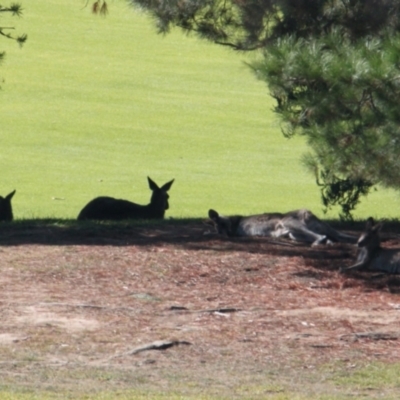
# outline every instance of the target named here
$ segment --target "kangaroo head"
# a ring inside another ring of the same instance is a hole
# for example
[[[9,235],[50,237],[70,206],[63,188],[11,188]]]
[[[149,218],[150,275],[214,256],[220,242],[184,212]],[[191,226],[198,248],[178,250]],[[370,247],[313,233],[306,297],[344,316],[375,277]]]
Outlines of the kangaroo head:
[[[380,223],[375,224],[373,217],[369,217],[366,223],[365,231],[363,232],[358,240],[357,245],[359,247],[365,247],[372,250],[380,247],[380,237],[379,233],[383,225],[384,224]]]
[[[148,179],[149,186],[153,193],[152,194],[150,204],[154,209],[158,210],[163,213],[169,208],[169,203],[168,201],[169,197],[168,192],[172,185],[174,181],[174,179],[164,184],[161,188],[149,177]]]
[[[10,193],[5,197],[0,196],[0,220],[3,221],[12,221],[13,217],[12,210],[11,200],[14,195],[16,191],[14,189],[14,191]]]
[[[210,209],[208,213],[209,217],[213,223],[215,228],[219,234],[223,234],[229,236],[233,235],[232,234],[232,223],[230,219],[230,218],[219,215],[217,211]]]

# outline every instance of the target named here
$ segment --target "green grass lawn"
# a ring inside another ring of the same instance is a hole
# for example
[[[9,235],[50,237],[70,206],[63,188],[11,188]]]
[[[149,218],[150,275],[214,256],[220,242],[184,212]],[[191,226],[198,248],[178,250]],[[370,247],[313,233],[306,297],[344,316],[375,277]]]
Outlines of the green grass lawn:
[[[75,218],[85,202],[98,195],[111,195],[147,204],[150,196],[146,176],[151,176],[159,185],[176,178],[171,190],[171,207],[166,216],[181,217],[205,217],[210,206],[224,213],[250,213],[288,210],[306,206],[322,217],[319,192],[312,175],[307,173],[299,160],[307,148],[300,138],[288,140],[282,136],[278,122],[272,111],[274,105],[264,84],[256,80],[244,63],[247,56],[181,35],[178,31],[165,37],[157,35],[151,21],[144,15],[129,8],[123,0],[109,1],[110,13],[106,19],[92,15],[89,7],[83,8],[85,1],[24,0],[24,18],[10,20],[3,16],[2,25],[16,26],[18,32],[29,34],[28,43],[21,49],[13,42],[2,39],[0,49],[7,50],[7,57],[0,69],[0,79],[4,80],[0,94],[2,123],[0,162],[1,173],[0,194],[4,195],[15,189],[14,214],[17,219],[38,218]],[[399,218],[398,194],[392,191],[379,190],[366,199],[355,215],[359,219],[369,216]],[[344,394],[325,398],[348,398],[347,392],[355,385],[362,388],[379,387],[382,375],[371,367],[365,370],[369,378],[364,380],[363,371],[345,378],[339,377],[332,383],[343,388]],[[57,398],[54,393],[18,393],[0,387],[0,398],[5,399]],[[390,389],[397,390],[398,365],[382,370],[390,372],[384,381]],[[270,398],[322,398],[318,396],[294,395],[288,386],[282,393],[271,394]],[[167,398],[161,394],[141,395],[121,393],[118,399]],[[116,397],[114,393],[101,393],[93,396],[85,395],[76,398],[108,399]],[[182,398],[179,394],[169,393],[168,398]],[[258,393],[250,393],[249,398],[257,398]]]
[[[0,156],[1,179],[0,194],[4,195],[14,189],[18,191],[13,201],[15,218],[74,218],[86,202],[97,195],[110,195],[146,204],[150,196],[146,176],[150,176],[160,185],[175,177],[171,193],[171,208],[166,215],[176,217],[204,217],[211,206],[223,213],[251,213],[308,207],[321,216],[320,194],[312,176],[306,172],[299,160],[307,148],[301,139],[286,140],[281,133],[278,121],[272,112],[273,104],[263,83],[256,80],[244,63],[246,56],[175,32],[165,37],[157,35],[152,21],[120,0],[109,2],[110,14],[105,18],[92,15],[84,1],[38,0],[24,3],[23,19],[2,20],[8,25],[15,25],[18,32],[29,34],[28,43],[21,49],[13,42],[2,39],[0,49],[7,50],[7,58],[0,70],[0,76],[4,80],[0,94],[2,110],[2,144]],[[370,215],[395,218],[399,216],[398,197],[394,192],[381,190],[364,201],[356,215],[359,219]]]

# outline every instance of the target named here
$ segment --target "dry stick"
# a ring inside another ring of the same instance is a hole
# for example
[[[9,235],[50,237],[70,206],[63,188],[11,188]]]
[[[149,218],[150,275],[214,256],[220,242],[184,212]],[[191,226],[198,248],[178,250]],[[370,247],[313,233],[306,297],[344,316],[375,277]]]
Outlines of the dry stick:
[[[65,303],[53,302],[42,302],[37,304],[44,306],[55,306],[66,307],[81,308],[85,308],[102,309],[112,311],[116,311],[120,310],[125,311],[132,311],[137,312],[138,310],[134,308],[128,307],[114,307],[102,306],[91,304],[84,304],[86,303],[78,304]]]
[[[112,359],[125,356],[134,355],[140,352],[151,350],[164,350],[169,348],[173,346],[184,345],[189,345],[193,344],[187,341],[181,341],[175,340],[171,341],[165,340],[161,340],[159,341],[155,341],[151,343],[141,346],[135,348],[130,350],[127,352],[118,354],[111,357],[108,359]]]
[[[57,306],[61,307],[82,308],[90,308],[102,310],[113,311],[120,311],[139,312],[139,309],[128,307],[112,307],[81,303],[79,304],[66,303],[56,302],[40,302],[36,305],[43,306]],[[224,314],[238,312],[242,311],[249,312],[262,311],[266,309],[260,307],[256,307],[246,310],[231,307],[210,309],[190,310],[185,307],[177,306],[171,306],[167,311],[178,311],[189,314],[202,313],[219,313]],[[26,303],[7,303],[9,304],[26,305]],[[275,311],[279,311],[277,308]]]
[[[391,334],[393,333],[375,332],[358,332],[360,333],[355,333],[343,335],[340,336],[340,340],[342,340],[347,337],[352,337],[356,339],[360,339],[364,338],[376,340],[395,340],[399,339],[400,335],[399,333]]]
[[[38,303],[39,305],[48,306],[59,306],[81,308],[86,308],[103,309],[113,311],[118,310],[135,311],[139,311],[133,308],[127,307],[114,307],[102,306],[90,304],[73,304],[69,303],[49,302],[44,302],[42,303]],[[185,308],[181,307],[172,306],[170,310],[172,311],[176,310],[179,311],[183,311],[189,313],[211,313],[215,312],[224,313],[231,313],[241,311],[241,309],[235,308],[219,308],[213,309],[195,310],[191,311]]]
[[[214,309],[196,310],[190,312],[195,313],[218,313],[230,313],[237,312],[241,311],[241,309],[235,308],[216,308],[218,309]]]
[[[46,306],[50,307],[55,306],[61,307],[82,308],[90,308],[102,310],[113,311],[123,311],[138,312],[138,309],[133,308],[129,307],[113,307],[103,306],[92,304],[81,303],[77,304],[56,302],[41,302],[37,303],[40,306]],[[169,311],[181,311],[187,313],[223,313],[230,313],[242,311],[242,309],[236,308],[222,308],[210,309],[192,310],[188,310],[186,307],[172,306]],[[20,303],[16,303],[19,305],[24,305],[26,304]],[[248,311],[256,311],[258,308],[254,309]]]
[[[228,308],[230,307],[222,308],[210,309],[194,310],[190,310],[185,307],[179,306],[171,306],[168,311],[180,311],[186,313],[230,313],[242,311],[241,309],[237,308]]]

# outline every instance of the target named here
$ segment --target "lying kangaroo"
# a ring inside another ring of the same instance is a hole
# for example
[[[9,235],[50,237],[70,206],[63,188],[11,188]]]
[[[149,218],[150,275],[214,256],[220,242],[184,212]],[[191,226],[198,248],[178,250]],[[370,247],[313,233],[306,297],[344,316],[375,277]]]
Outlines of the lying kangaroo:
[[[395,249],[383,249],[380,245],[380,236],[379,234],[382,227],[382,223],[375,224],[374,220],[370,217],[367,221],[365,230],[361,235],[357,243],[359,249],[356,262],[354,265],[340,269],[340,272],[344,272],[354,270],[363,270],[379,272],[383,272],[391,274],[400,274],[400,251]]]
[[[12,221],[13,219],[11,200],[14,195],[16,191],[15,189],[14,191],[10,193],[4,198],[0,195],[0,221]]]
[[[174,180],[174,179],[166,183],[160,188],[157,185],[149,176],[148,179],[149,187],[153,191],[149,205],[140,205],[126,200],[109,197],[98,197],[90,201],[81,211],[78,216],[78,220],[111,220],[134,219],[160,219],[164,218],[165,211],[170,207],[168,201],[169,197],[168,192]]]
[[[355,243],[357,239],[356,237],[339,232],[335,230],[327,224],[320,220],[310,211],[306,209],[295,210],[284,214],[280,213],[268,213],[244,217],[242,216],[236,216],[226,217],[219,215],[217,211],[209,209],[209,218],[213,221],[218,233],[230,236],[267,236],[279,238],[289,238],[296,241],[311,243],[315,245],[334,242],[342,242]]]

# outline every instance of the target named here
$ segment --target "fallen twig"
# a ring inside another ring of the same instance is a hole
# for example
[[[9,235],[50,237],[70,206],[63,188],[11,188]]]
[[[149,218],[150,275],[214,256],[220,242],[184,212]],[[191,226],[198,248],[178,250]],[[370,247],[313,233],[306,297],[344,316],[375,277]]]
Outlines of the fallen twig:
[[[327,348],[331,348],[334,346],[327,344],[311,344],[310,347],[315,348],[320,348],[322,349]]]
[[[172,341],[165,341],[159,340],[161,341],[157,341],[141,346],[137,347],[127,352],[115,355],[110,359],[126,356],[134,355],[141,352],[151,350],[165,350],[171,347],[181,345],[189,345],[193,344],[187,341],[180,341],[176,340]]]
[[[55,306],[63,307],[82,308],[89,308],[106,310],[111,311],[132,311],[137,312],[137,309],[129,307],[115,307],[103,306],[92,304],[81,303],[77,304],[68,303],[52,302],[42,302],[38,304],[41,306],[50,306],[48,307]]]
[[[354,333],[340,336],[340,340],[345,340],[346,338],[361,339],[383,340],[398,340],[399,336],[400,336],[398,333],[392,334],[393,333],[375,332],[360,332],[358,333]]]
[[[173,311],[178,311],[188,313],[222,313],[222,314],[242,311],[241,309],[237,308],[228,307],[224,308],[206,309],[198,310],[190,310],[185,307],[177,306],[173,306],[168,310]]]

